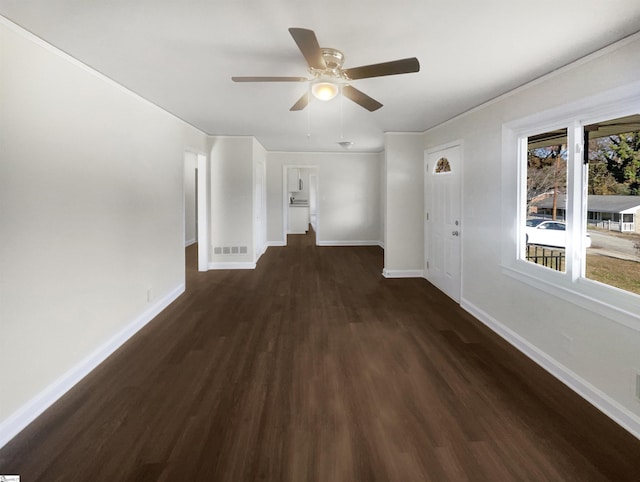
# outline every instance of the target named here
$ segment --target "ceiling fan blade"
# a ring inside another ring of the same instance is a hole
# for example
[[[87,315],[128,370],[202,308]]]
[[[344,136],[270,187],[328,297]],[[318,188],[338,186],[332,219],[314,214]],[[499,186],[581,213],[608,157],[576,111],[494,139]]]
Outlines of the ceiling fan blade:
[[[383,105],[374,99],[355,88],[349,85],[344,85],[342,88],[342,94],[349,99],[363,107],[368,110],[372,112],[382,107]]]
[[[232,77],[232,81],[237,82],[301,82],[310,80],[304,77],[259,77],[261,76],[255,77],[248,76],[246,77]]]
[[[310,101],[310,97],[308,92],[306,92],[290,109],[290,111],[298,111],[302,110],[308,105]]]
[[[306,60],[310,68],[325,70],[327,67],[314,32],[311,30],[300,28],[289,28],[289,31]]]
[[[342,70],[350,80],[400,74],[417,72],[421,69],[418,61],[416,57],[405,59],[347,69]]]

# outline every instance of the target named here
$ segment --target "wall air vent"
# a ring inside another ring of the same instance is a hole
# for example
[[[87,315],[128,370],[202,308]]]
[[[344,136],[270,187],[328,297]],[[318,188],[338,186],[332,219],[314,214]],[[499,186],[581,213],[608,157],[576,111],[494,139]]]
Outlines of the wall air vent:
[[[226,246],[224,247],[214,247],[213,249],[214,255],[220,255],[241,254],[248,254],[248,246]]]

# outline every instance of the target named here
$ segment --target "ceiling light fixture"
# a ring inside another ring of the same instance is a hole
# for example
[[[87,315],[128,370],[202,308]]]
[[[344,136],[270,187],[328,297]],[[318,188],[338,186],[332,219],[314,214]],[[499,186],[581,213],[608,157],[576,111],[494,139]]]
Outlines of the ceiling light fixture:
[[[334,98],[339,93],[339,88],[337,84],[324,80],[320,80],[320,81],[313,83],[311,87],[312,94],[319,100],[324,101],[328,101]]]

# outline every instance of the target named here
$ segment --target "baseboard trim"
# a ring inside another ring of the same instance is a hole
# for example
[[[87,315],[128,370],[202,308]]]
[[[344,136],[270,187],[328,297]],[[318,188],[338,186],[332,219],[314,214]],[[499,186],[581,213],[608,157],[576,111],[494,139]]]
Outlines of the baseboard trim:
[[[252,269],[256,268],[256,262],[210,262],[208,266],[209,270],[229,270]]]
[[[185,291],[185,284],[181,283],[177,287],[145,311],[85,358],[57,379],[6,419],[0,425],[0,449],[4,446],[54,403],[113,353],[129,339],[167,307]]]
[[[190,246],[196,243],[198,241],[195,238],[193,239],[187,240],[185,243],[185,248]]]
[[[378,246],[384,249],[384,243],[380,241],[317,241],[316,244],[318,246]],[[286,242],[282,241],[267,241],[267,247],[282,247],[287,246]]]
[[[257,262],[261,257],[267,250],[269,246],[265,243],[257,253],[255,262],[256,262],[257,265]]]
[[[368,241],[354,240],[332,241],[322,241],[318,240],[316,243],[317,246],[380,246],[380,241]]]
[[[391,270],[383,269],[382,275],[386,278],[424,278],[424,270]]]
[[[473,304],[463,299],[461,303],[461,307],[540,366],[598,409],[637,438],[640,439],[640,418],[635,414],[571,370],[566,367],[512,330]]]

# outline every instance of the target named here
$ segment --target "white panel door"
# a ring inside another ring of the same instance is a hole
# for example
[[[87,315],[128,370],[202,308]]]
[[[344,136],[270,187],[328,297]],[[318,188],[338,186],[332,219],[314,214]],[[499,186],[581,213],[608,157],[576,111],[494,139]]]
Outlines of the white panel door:
[[[425,268],[426,278],[450,297],[456,301],[460,302],[461,284],[461,245],[460,241],[461,231],[461,147],[458,145],[425,154]]]

